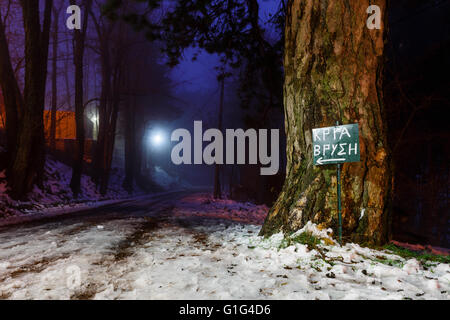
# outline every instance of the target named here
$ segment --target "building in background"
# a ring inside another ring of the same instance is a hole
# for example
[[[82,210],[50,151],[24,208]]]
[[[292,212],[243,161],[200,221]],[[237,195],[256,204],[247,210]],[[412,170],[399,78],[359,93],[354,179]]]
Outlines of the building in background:
[[[75,153],[76,129],[75,113],[72,111],[57,110],[56,115],[55,149],[56,150],[49,150],[53,153],[59,157],[57,158],[65,158],[69,163]],[[86,117],[85,122],[85,134],[86,138],[85,147],[85,159],[88,163],[92,161],[92,153],[94,142],[93,136],[94,134],[94,124],[90,118]],[[51,114],[51,110],[44,110],[44,128],[47,147],[50,147]],[[0,102],[0,132],[5,129],[6,122],[5,109],[1,100]]]

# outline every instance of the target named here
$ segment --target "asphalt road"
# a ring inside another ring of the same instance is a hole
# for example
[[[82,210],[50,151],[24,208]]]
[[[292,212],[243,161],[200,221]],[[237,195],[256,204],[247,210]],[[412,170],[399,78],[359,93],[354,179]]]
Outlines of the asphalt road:
[[[43,217],[37,220],[0,227],[0,234],[24,231],[28,229],[39,228],[46,228],[50,230],[54,230],[64,226],[68,226],[81,223],[88,225],[96,224],[100,224],[106,221],[117,220],[127,220],[135,218],[152,217],[166,213],[175,205],[177,201],[183,197],[192,193],[192,191],[175,191],[157,195],[149,195],[125,200],[121,202],[113,204],[109,204],[89,209],[83,209],[65,214],[47,217]],[[164,208],[168,210],[164,213]]]
[[[219,224],[217,219],[194,217],[173,217],[172,212],[181,198],[193,193],[192,191],[176,191],[163,194],[144,196],[118,203],[42,219],[35,221],[0,228],[0,284],[11,283],[11,286],[34,287],[39,288],[40,284],[35,282],[41,276],[56,265],[65,265],[66,260],[85,257],[96,256],[95,261],[89,263],[92,275],[96,273],[96,268],[101,270],[103,262],[108,260],[110,265],[118,263],[126,263],[128,259],[153,237],[157,230],[174,228],[185,234],[191,234],[200,245],[206,245],[205,240],[207,236],[195,229],[199,226]],[[0,299],[8,299],[14,291],[7,285],[0,289]],[[85,290],[69,298],[73,299],[87,299],[92,298],[89,290]],[[220,220],[222,224],[232,223]]]

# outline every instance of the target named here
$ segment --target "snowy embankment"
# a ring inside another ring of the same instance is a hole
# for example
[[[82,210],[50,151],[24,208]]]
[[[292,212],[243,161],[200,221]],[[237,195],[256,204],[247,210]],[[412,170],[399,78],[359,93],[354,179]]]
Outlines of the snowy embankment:
[[[172,215],[175,217],[186,218],[192,217],[205,218],[215,218],[238,223],[262,225],[269,209],[266,205],[258,205],[248,202],[243,203],[227,199],[213,199],[210,194],[198,193],[183,198],[172,211]]]
[[[23,222],[56,215],[73,212],[119,202],[123,200],[144,194],[136,185],[134,190],[138,190],[131,195],[122,188],[123,174],[119,169],[113,168],[111,174],[110,181],[106,195],[102,195],[98,192],[94,183],[89,176],[82,175],[81,182],[81,193],[77,199],[74,199],[70,186],[70,182],[72,169],[66,165],[47,156],[45,167],[45,179],[42,190],[35,186],[32,192],[28,193],[28,201],[17,201],[10,198],[7,193],[7,183],[5,177],[5,171],[0,172],[0,226]]]
[[[336,245],[330,235],[330,230],[321,230],[311,223],[289,237],[279,234],[266,238],[258,236],[261,222],[267,213],[267,208],[225,200],[214,200],[204,195],[194,195],[173,204],[173,211],[160,210],[163,214],[132,219],[108,221],[101,225],[91,224],[68,225],[57,228],[43,226],[17,230],[14,234],[0,233],[0,297],[13,299],[276,299],[450,299],[450,265],[446,263],[420,262],[415,259],[405,259],[384,250],[374,250],[354,244]]]

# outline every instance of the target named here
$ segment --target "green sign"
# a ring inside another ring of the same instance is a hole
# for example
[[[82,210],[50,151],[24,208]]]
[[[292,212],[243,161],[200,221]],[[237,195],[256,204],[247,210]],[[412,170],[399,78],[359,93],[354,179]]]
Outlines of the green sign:
[[[313,155],[314,165],[338,164],[346,162],[356,162],[360,161],[359,135],[358,128],[358,124],[350,124],[344,125],[329,127],[312,129],[313,139]]]

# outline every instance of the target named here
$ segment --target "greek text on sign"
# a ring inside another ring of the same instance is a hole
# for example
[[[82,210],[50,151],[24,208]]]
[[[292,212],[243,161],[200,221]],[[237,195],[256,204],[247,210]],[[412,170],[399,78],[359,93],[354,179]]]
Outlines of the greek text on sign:
[[[341,163],[348,162],[356,162],[360,161],[359,135],[358,124],[349,124],[338,126],[312,129],[313,137],[313,155],[314,165],[320,165]]]

